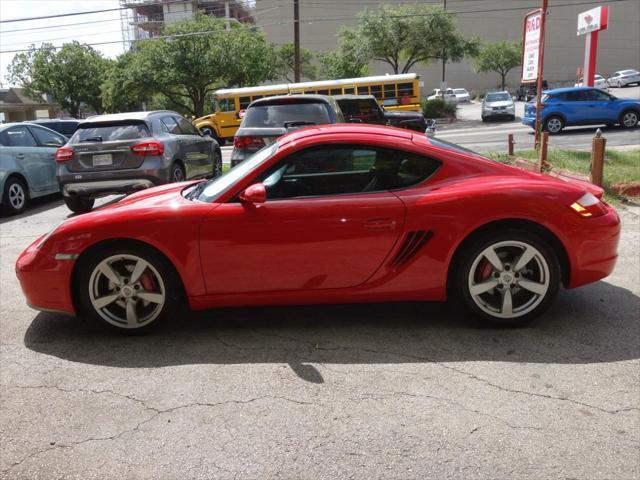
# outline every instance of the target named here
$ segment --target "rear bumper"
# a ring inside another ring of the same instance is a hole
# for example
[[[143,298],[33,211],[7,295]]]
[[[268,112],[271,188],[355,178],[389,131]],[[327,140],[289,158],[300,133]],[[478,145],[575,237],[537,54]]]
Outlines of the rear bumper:
[[[584,229],[575,232],[573,240],[573,255],[571,272],[567,288],[573,288],[600,280],[611,274],[615,267],[618,256],[618,245],[620,237],[620,220],[618,214],[612,207],[608,207],[608,213],[602,216],[590,219],[585,219]]]
[[[129,180],[112,180],[72,183],[62,185],[62,195],[68,197],[80,196],[87,197],[93,197],[124,193],[129,193],[155,186],[153,181],[146,179],[133,179]]]
[[[71,293],[71,276],[75,260],[57,260],[53,257],[45,254],[35,248],[39,238],[20,254],[16,263],[15,271],[28,305],[36,310],[51,311],[75,315],[75,309],[73,305]]]

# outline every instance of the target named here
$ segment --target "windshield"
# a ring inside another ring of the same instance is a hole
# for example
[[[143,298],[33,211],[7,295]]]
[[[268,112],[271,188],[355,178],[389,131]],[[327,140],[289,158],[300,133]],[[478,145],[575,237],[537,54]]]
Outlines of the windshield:
[[[81,124],[71,138],[71,143],[96,142],[103,142],[123,140],[131,140],[149,137],[149,132],[145,124],[141,122],[110,122],[108,123],[99,123]]]
[[[278,144],[276,142],[268,146],[263,148],[224,174],[214,179],[202,183],[195,186],[193,190],[187,191],[185,196],[205,202],[212,202],[230,187],[273,155],[278,150]]]
[[[286,122],[310,122],[316,124],[324,124],[331,123],[325,103],[296,103],[293,104],[258,105],[248,108],[245,114],[241,127],[246,128],[283,127]]]
[[[510,94],[506,93],[491,93],[486,95],[486,101],[491,102],[502,101],[506,101],[511,100]]]

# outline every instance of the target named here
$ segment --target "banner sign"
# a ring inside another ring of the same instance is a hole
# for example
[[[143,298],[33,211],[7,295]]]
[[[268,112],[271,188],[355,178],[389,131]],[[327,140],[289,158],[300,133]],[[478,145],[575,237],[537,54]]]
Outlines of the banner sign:
[[[541,40],[542,16],[542,11],[538,10],[528,14],[525,18],[524,22],[523,43],[522,73],[521,78],[522,83],[532,82],[536,81],[538,77]]]
[[[579,14],[578,18],[577,33],[578,36],[597,31],[606,29],[608,25],[608,7],[604,7],[600,6]]]

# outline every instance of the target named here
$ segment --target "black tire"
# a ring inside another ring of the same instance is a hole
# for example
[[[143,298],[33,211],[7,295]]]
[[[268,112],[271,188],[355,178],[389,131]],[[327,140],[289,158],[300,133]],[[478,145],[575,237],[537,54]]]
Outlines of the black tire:
[[[75,277],[75,292],[80,317],[94,325],[124,334],[138,334],[154,330],[173,316],[184,302],[184,291],[179,276],[168,260],[151,247],[122,245],[99,248],[80,258]],[[137,283],[144,285],[139,290],[134,283],[124,283],[126,276],[134,273],[136,262],[129,257],[141,258],[152,267],[144,270]],[[101,273],[95,273],[99,264],[114,258],[112,268],[124,281],[118,286]],[[92,301],[91,296],[98,294],[101,299],[104,295],[97,291],[101,286],[119,297],[99,310]],[[146,294],[162,294],[165,302],[160,306],[152,301],[145,306],[143,300],[136,295]],[[139,326],[129,323],[127,304],[128,300],[134,300],[134,311],[141,316]],[[151,285],[156,287],[159,293],[145,290],[145,275],[151,275]],[[133,293],[133,297],[123,298],[126,284]],[[148,310],[150,320],[146,323],[144,315]],[[161,282],[157,282],[156,275],[161,278]],[[135,262],[130,266],[124,262]]]
[[[14,176],[6,180],[2,197],[2,208],[4,214],[11,215],[21,214],[26,208],[29,197],[29,191],[27,186],[23,179]]]
[[[510,122],[511,121],[515,121],[515,117],[516,119],[515,115],[513,115],[509,117]]]
[[[482,116],[484,117],[481,117],[482,122],[486,122],[487,121],[486,117]]]
[[[561,280],[561,267],[556,253],[544,239],[537,235],[520,229],[506,229],[474,238],[464,244],[461,251],[455,257],[449,284],[449,296],[454,305],[461,305],[476,319],[490,326],[513,327],[522,326],[542,314],[552,303],[558,291]],[[497,278],[495,269],[483,253],[494,245],[501,245],[497,254],[503,265],[503,270]],[[536,251],[536,255],[525,264],[525,268],[514,271],[517,261],[525,250],[519,250],[517,244],[524,244]],[[471,278],[478,283],[473,285],[478,287],[484,282],[497,282],[496,286],[487,291],[474,295],[471,291]],[[507,292],[511,302],[512,316],[508,316],[505,300]],[[528,288],[541,288],[547,286],[543,294],[533,293]],[[500,305],[500,311],[491,312],[492,302]],[[538,281],[534,278],[538,273],[543,280]],[[528,287],[522,287],[520,282],[528,282]],[[477,277],[479,269],[483,272],[483,277]],[[505,284],[504,278],[513,283]]]
[[[180,164],[176,162],[172,166],[170,171],[169,182],[174,183],[180,182],[186,180],[186,175],[184,169]]]
[[[640,115],[637,111],[633,110],[624,110],[620,116],[620,124],[622,128],[631,129],[637,126],[640,119]]]
[[[213,161],[213,178],[215,178],[221,175],[222,173],[222,155],[220,150],[216,149],[214,152]]]
[[[552,115],[544,120],[543,128],[551,135],[557,134],[561,132],[565,126],[565,122],[562,118],[558,116]]]
[[[96,199],[85,197],[64,197],[65,203],[69,209],[75,213],[80,214],[89,212],[93,207]]]

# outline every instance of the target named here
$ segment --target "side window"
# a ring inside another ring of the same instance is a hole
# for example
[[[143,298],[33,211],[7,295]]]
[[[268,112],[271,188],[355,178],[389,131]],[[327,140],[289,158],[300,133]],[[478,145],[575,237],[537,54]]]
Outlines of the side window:
[[[369,87],[367,86],[359,86],[358,85],[357,90],[358,95],[369,95]]]
[[[7,146],[14,147],[36,147],[37,145],[36,140],[25,126],[18,126],[10,128],[4,131],[3,139],[2,143]]]
[[[284,199],[298,197],[336,195],[383,191],[406,187],[420,182],[435,172],[439,165],[437,161],[412,153],[366,146],[353,145],[349,146],[327,146],[308,149],[294,153],[263,174],[258,180],[263,182],[267,190],[268,199]]]
[[[565,100],[568,101],[575,102],[588,100],[585,96],[583,91],[570,91],[565,93]]]
[[[179,128],[179,127],[177,123],[172,117],[168,116],[164,117],[162,117],[161,121],[163,122],[167,129],[168,133],[178,135],[182,133]]]
[[[37,127],[31,127],[31,131],[35,136],[41,146],[50,147],[59,147],[65,145],[67,142],[65,138],[53,132]]]
[[[60,133],[69,137],[76,131],[78,123],[76,122],[66,122],[62,121],[60,124]]]
[[[235,99],[233,98],[223,98],[225,99],[220,99],[218,102],[220,109],[221,112],[231,112],[235,111]]]
[[[355,93],[355,89],[353,88],[344,88],[344,94],[347,95],[351,95]]]
[[[382,86],[380,85],[371,85],[370,90],[371,88],[371,94],[375,96],[376,99],[382,99]]]
[[[331,95],[341,95],[342,93],[342,89],[340,88],[331,88],[330,91]]]
[[[183,134],[191,135],[200,136],[199,132],[197,130],[190,122],[185,119],[181,117],[178,120],[179,127]]]
[[[395,98],[396,96],[396,91],[395,84],[386,84],[388,85],[384,85],[384,97],[387,98]]]
[[[251,102],[251,100],[249,96],[245,96],[243,97],[239,97],[240,107],[241,111],[243,109],[246,109]]]
[[[398,95],[399,97],[408,96],[413,96],[413,83],[401,83],[399,84],[398,85]]]
[[[609,101],[612,99],[604,92],[603,92],[596,90],[590,90],[586,92],[588,100],[595,101]]]

